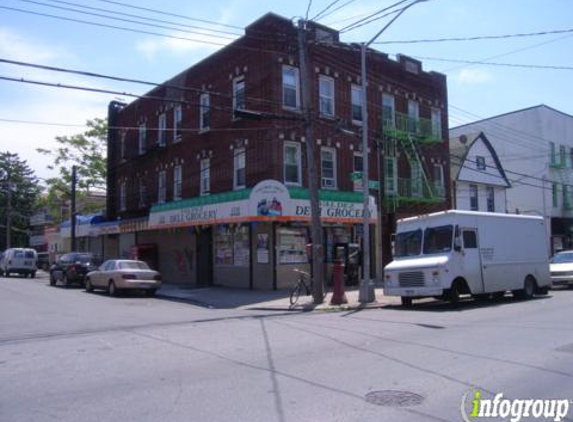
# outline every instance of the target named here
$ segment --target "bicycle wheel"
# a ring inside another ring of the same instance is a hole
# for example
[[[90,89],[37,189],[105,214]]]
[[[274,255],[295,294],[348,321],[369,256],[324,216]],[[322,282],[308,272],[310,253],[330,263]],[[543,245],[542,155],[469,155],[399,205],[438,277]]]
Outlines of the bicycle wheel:
[[[301,292],[302,287],[300,282],[297,282],[295,286],[293,288],[290,294],[290,302],[291,306],[294,306],[297,302]]]

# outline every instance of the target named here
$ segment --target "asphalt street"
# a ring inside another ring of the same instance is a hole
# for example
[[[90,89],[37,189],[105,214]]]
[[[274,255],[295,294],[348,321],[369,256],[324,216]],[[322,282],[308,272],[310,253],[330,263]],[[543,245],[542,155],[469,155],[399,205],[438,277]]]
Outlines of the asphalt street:
[[[342,312],[299,312],[211,309],[192,304],[134,295],[112,298],[102,293],[90,294],[79,288],[50,287],[45,279],[13,278],[0,278],[0,421],[5,422],[247,421],[284,422],[313,421],[461,421],[461,398],[479,389],[484,395],[501,393],[510,399],[573,399],[573,328],[570,324],[573,301],[573,290],[556,290],[530,301],[516,301],[509,296],[499,302],[464,302],[456,311],[439,302],[424,303],[407,310],[398,306]],[[573,420],[573,406],[565,420]]]

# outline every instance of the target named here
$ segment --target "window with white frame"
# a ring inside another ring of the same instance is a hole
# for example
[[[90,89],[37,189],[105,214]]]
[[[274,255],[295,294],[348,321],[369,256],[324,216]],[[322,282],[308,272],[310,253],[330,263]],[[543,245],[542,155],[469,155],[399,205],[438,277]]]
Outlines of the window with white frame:
[[[245,84],[244,76],[233,80],[233,110],[242,110],[246,108]]]
[[[385,157],[384,162],[384,166],[385,166],[384,170],[385,178],[384,182],[385,188],[385,193],[388,195],[395,195],[397,192],[397,158],[392,156],[388,157]]]
[[[143,208],[147,206],[147,188],[145,180],[141,179],[139,181],[139,208]]]
[[[419,133],[419,102],[412,100],[408,100],[408,131],[411,133]]]
[[[299,75],[299,70],[294,67],[286,65],[282,67],[282,95],[283,107],[289,109],[299,109],[300,100]]]
[[[176,201],[181,200],[182,196],[182,165],[178,165],[174,167],[173,180],[174,180],[173,191],[173,200]]]
[[[140,155],[145,153],[146,151],[146,127],[145,123],[143,123],[139,125],[138,139],[138,151]]]
[[[182,105],[178,105],[174,107],[174,121],[173,130],[174,138],[174,142],[177,142],[181,140],[182,136]]]
[[[321,150],[321,186],[324,188],[334,189],[337,185],[336,170],[336,148],[324,147]]]
[[[481,156],[476,156],[476,168],[483,171],[486,170],[486,166],[485,157]]]
[[[362,124],[363,115],[362,108],[362,88],[357,85],[351,85],[351,104],[352,122],[355,124]]]
[[[385,93],[383,93],[382,98],[382,108],[383,124],[385,128],[391,128],[395,127],[395,99],[393,95]]]
[[[238,148],[233,151],[234,157],[234,189],[241,189],[245,188],[246,184],[246,150],[243,146],[243,148]]]
[[[353,152],[353,169],[355,176],[353,179],[353,186],[355,191],[363,191],[363,154],[360,152]],[[359,176],[360,173],[360,178]]]
[[[439,108],[432,107],[431,112],[431,117],[432,135],[436,138],[441,139],[442,137],[441,111]]]
[[[474,184],[470,184],[469,187],[470,208],[470,210],[474,211],[478,211],[479,210],[478,199],[478,186]]]
[[[162,204],[166,202],[166,172],[167,171],[163,170],[158,173],[158,203]]]
[[[494,187],[490,186],[486,186],[486,195],[487,211],[490,212],[495,212],[495,196]]]
[[[127,197],[126,190],[126,182],[124,181],[120,183],[119,195],[120,197],[120,211],[125,211],[127,207],[126,204],[126,195]]]
[[[556,146],[554,142],[549,142],[550,146],[550,164],[552,165],[556,165],[557,161],[556,152]]]
[[[210,158],[205,158],[200,160],[200,195],[206,195],[210,193]]]
[[[166,145],[166,117],[165,113],[163,113],[159,115],[158,120],[158,135],[157,144],[162,147]]]
[[[209,130],[210,126],[210,98],[209,94],[205,93],[200,95],[200,130],[204,131]]]
[[[292,184],[299,185],[302,183],[301,154],[301,148],[299,143],[285,142],[284,147],[283,163],[284,167],[284,180],[285,184]]]
[[[319,111],[322,116],[329,117],[334,117],[335,110],[334,107],[334,80],[333,78],[321,75],[319,78]]]

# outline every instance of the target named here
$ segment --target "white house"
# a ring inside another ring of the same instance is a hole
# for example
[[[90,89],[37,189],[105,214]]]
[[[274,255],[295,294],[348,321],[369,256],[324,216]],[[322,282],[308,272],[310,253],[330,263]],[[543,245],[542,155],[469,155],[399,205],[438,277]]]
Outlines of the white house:
[[[452,199],[453,209],[506,213],[506,189],[512,186],[506,175],[495,150],[483,132],[475,134],[462,135],[450,139],[450,172],[452,184]]]
[[[567,248],[573,248],[573,116],[559,111],[545,105],[539,105],[455,127],[450,130],[450,137],[454,138],[478,132],[483,132],[494,149],[511,185],[506,194],[506,207],[508,212],[513,213],[541,215],[546,219],[549,243],[552,252]]]

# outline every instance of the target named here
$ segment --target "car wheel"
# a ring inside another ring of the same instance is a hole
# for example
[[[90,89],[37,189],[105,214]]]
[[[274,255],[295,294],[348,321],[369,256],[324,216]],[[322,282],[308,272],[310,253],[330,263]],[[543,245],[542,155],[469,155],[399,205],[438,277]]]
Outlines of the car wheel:
[[[94,288],[91,282],[90,278],[87,278],[85,282],[85,288],[86,292],[93,292]]]
[[[113,297],[116,297],[118,293],[117,289],[114,282],[112,281],[111,280],[108,286],[108,294]]]
[[[63,276],[63,283],[67,288],[70,284],[70,281],[67,275],[67,273],[64,273]]]
[[[31,272],[30,274],[30,278],[35,278],[36,274],[36,272]]]
[[[147,290],[145,291],[145,295],[148,297],[153,297],[156,293],[156,289],[150,289],[152,290]]]
[[[57,281],[54,276],[52,272],[51,274],[50,272],[49,281],[50,286],[55,286]]]
[[[8,279],[10,277],[10,273],[7,268],[5,271],[5,275]]]
[[[404,307],[411,307],[413,302],[412,298],[410,297],[406,297],[402,296],[401,299],[401,305]]]

